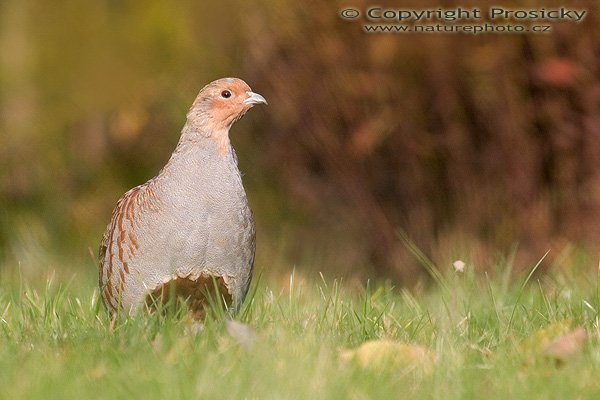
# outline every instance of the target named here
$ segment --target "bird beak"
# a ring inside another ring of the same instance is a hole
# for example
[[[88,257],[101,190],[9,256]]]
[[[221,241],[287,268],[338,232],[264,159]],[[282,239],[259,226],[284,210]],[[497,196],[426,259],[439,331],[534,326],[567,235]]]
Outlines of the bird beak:
[[[264,97],[257,93],[255,93],[251,91],[247,91],[246,93],[248,97],[242,102],[245,104],[253,105],[262,103],[267,104],[268,104]]]

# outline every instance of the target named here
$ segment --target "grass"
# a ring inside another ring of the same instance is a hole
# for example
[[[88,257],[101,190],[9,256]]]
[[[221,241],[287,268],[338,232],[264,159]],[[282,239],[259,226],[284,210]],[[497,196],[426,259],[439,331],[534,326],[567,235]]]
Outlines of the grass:
[[[436,271],[444,285],[411,292],[380,284],[370,284],[362,290],[351,290],[342,283],[316,277],[302,277],[292,274],[286,287],[259,280],[237,318],[257,332],[253,346],[242,345],[228,333],[218,311],[209,314],[200,332],[182,313],[171,315],[156,314],[111,320],[100,305],[92,283],[79,284],[48,281],[45,287],[31,288],[22,282],[5,280],[0,288],[0,399],[106,399],[129,398],[158,399],[393,399],[397,398],[490,399],[556,399],[600,397],[600,346],[598,342],[598,312],[600,305],[598,275],[573,268],[569,272],[557,271],[544,275],[528,273],[515,277],[508,266],[499,266],[503,271],[490,276],[467,269],[464,274]],[[417,348],[427,348],[427,357],[412,357],[387,347],[396,358],[372,354],[365,365],[346,353],[368,340],[388,339]],[[589,338],[576,354],[560,362],[546,355],[542,349],[552,338],[580,325],[586,329]]]

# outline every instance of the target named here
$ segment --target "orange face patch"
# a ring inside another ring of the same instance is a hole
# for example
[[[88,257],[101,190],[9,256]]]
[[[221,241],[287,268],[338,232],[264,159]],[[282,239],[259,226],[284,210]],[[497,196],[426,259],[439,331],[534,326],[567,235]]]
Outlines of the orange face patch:
[[[226,78],[214,82],[206,86],[200,93],[197,100],[200,100],[206,109],[205,111],[208,115],[207,121],[210,129],[214,132],[227,129],[245,113],[251,106],[243,102],[247,99],[247,92],[251,91],[250,87],[242,80],[230,78]]]
[[[242,80],[235,78],[224,78],[213,82],[204,87],[200,92],[197,97],[188,116],[196,119],[201,130],[216,143],[219,155],[225,155],[229,152],[230,143],[228,133],[232,124],[238,120],[252,107],[253,103],[247,101],[252,92],[249,86]]]

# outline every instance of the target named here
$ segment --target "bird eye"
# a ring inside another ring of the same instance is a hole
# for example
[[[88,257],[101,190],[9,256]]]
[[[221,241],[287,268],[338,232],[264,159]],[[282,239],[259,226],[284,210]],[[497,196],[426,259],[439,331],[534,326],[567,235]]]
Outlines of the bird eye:
[[[229,90],[225,90],[221,92],[221,96],[224,98],[228,98],[231,97],[231,92]]]

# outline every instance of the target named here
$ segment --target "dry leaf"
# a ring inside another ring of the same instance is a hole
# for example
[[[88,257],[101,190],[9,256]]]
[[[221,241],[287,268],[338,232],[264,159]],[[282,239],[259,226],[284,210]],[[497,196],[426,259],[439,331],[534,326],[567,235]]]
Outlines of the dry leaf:
[[[108,372],[108,368],[105,362],[100,362],[98,365],[89,371],[89,377],[94,380],[103,378]]]
[[[532,356],[542,353],[544,350],[554,339],[567,334],[571,331],[571,322],[567,319],[562,321],[554,322],[537,331],[520,343],[520,350],[525,354]]]
[[[355,349],[349,349],[343,350],[340,354],[340,359],[345,362],[354,361],[363,368],[379,368],[383,367],[400,368],[413,368],[418,366],[422,367],[426,370],[431,370],[435,361],[435,357],[430,351],[423,347],[416,345],[386,339],[367,341]]]
[[[567,334],[556,338],[549,343],[544,349],[544,354],[559,361],[565,361],[580,353],[587,338],[588,337],[587,332],[583,327],[579,327]]]
[[[565,361],[577,354],[582,350],[584,344],[587,339],[587,331],[582,327],[572,329],[570,320],[563,320],[551,324],[541,329],[523,341],[520,346],[520,350],[525,356],[526,362],[533,363],[541,356],[549,357],[558,361]]]
[[[225,319],[225,327],[228,334],[243,348],[248,349],[252,347],[256,341],[257,336],[254,330],[248,325],[235,320]]]

